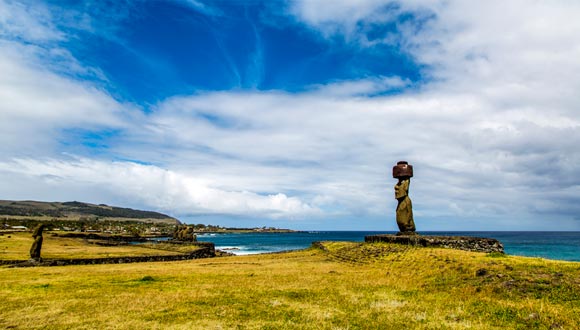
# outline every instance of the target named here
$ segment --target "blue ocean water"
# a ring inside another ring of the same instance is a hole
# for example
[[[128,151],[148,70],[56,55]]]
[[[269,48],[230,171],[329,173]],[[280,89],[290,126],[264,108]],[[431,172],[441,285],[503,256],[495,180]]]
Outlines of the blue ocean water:
[[[311,231],[309,232],[281,233],[238,233],[216,234],[204,234],[198,235],[198,240],[211,242],[215,243],[217,249],[227,250],[238,255],[275,252],[308,248],[313,241],[354,241],[363,242],[366,235],[384,234],[389,232],[363,231]],[[540,257],[550,259],[574,261],[580,261],[580,232],[421,232],[422,235],[443,235],[484,237],[497,239],[503,243],[506,254],[533,257]]]

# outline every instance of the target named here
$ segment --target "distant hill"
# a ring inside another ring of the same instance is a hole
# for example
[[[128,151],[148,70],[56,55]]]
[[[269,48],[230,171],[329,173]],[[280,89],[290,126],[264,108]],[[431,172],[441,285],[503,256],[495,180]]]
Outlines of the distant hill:
[[[154,223],[161,223],[180,224],[179,220],[161,213],[150,211],[137,210],[129,208],[116,207],[103,204],[99,205],[75,201],[69,202],[51,202],[29,201],[20,201],[0,200],[0,217],[3,216],[12,218],[19,217],[33,218],[39,220],[45,219],[48,220],[55,218],[61,220],[78,220],[82,218],[125,221],[136,221]]]

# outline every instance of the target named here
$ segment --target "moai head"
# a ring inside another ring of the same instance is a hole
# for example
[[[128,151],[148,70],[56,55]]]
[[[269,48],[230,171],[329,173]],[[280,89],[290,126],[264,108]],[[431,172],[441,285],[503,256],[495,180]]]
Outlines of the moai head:
[[[44,228],[44,224],[40,224],[34,229],[32,237],[42,236]]]
[[[405,161],[399,161],[393,168],[393,177],[398,179],[398,183],[395,186],[395,198],[399,199],[403,198],[408,195],[410,179],[413,175],[413,167]]]

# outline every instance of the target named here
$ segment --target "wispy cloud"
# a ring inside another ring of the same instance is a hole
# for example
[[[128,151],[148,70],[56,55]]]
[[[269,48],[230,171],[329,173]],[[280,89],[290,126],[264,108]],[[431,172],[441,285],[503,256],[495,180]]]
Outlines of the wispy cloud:
[[[14,159],[10,162],[0,162],[0,177],[11,175],[34,177],[39,185],[45,187],[52,187],[53,191],[45,196],[44,199],[53,199],[57,196],[71,200],[70,190],[78,194],[77,187],[82,186],[85,191],[81,196],[89,197],[96,195],[114,196],[113,200],[120,199],[134,205],[145,205],[177,215],[200,214],[226,214],[278,218],[316,216],[319,211],[295,197],[290,197],[280,193],[268,195],[262,195],[247,191],[230,191],[214,187],[212,182],[206,178],[187,175],[150,165],[145,165],[128,162],[105,162],[82,158],[63,160],[40,160],[30,159]],[[40,189],[46,193],[48,189]],[[7,194],[6,190],[0,193]]]
[[[52,151],[57,147],[59,131],[66,128],[82,126],[86,129],[97,129],[107,127],[115,127],[119,128],[127,126],[126,117],[135,114],[133,107],[120,104],[105,92],[88,83],[84,83],[58,75],[44,66],[46,60],[42,61],[41,55],[45,54],[44,50],[38,50],[33,46],[22,46],[0,41],[0,74],[0,112],[2,116],[0,123],[0,141],[3,141],[2,151],[4,155],[25,154],[41,154]]]
[[[254,50],[250,56],[248,66],[247,73],[250,87],[254,88],[258,87],[261,83],[264,77],[264,53],[261,36],[259,31],[255,24],[249,19],[248,20],[250,25],[252,29],[254,38]]]
[[[33,4],[24,2],[10,1],[2,1],[0,4],[0,35],[4,38],[37,42],[43,42],[61,40],[65,38],[64,34],[53,24],[53,18],[52,14],[47,7],[42,4]]]
[[[209,5],[201,1],[195,0],[173,0],[177,3],[181,3],[184,4],[197,11],[207,15],[210,16],[222,16],[223,12],[219,9],[215,7]]]

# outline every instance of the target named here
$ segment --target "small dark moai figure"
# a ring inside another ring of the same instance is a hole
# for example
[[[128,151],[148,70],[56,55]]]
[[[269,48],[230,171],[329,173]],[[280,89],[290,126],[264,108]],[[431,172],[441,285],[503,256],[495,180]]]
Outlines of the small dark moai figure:
[[[38,261],[41,259],[40,254],[41,256],[41,251],[43,239],[42,233],[43,234],[44,225],[40,224],[34,229],[32,237],[34,238],[34,241],[31,247],[30,251],[30,255],[31,259]]]
[[[398,203],[396,210],[396,219],[398,227],[400,231],[397,235],[416,235],[415,229],[416,230],[413,218],[412,205],[411,200],[408,195],[409,191],[410,179],[413,175],[413,167],[405,161],[399,161],[396,166],[393,167],[393,177],[398,179],[398,183],[394,186],[395,194],[395,198],[397,199]]]

